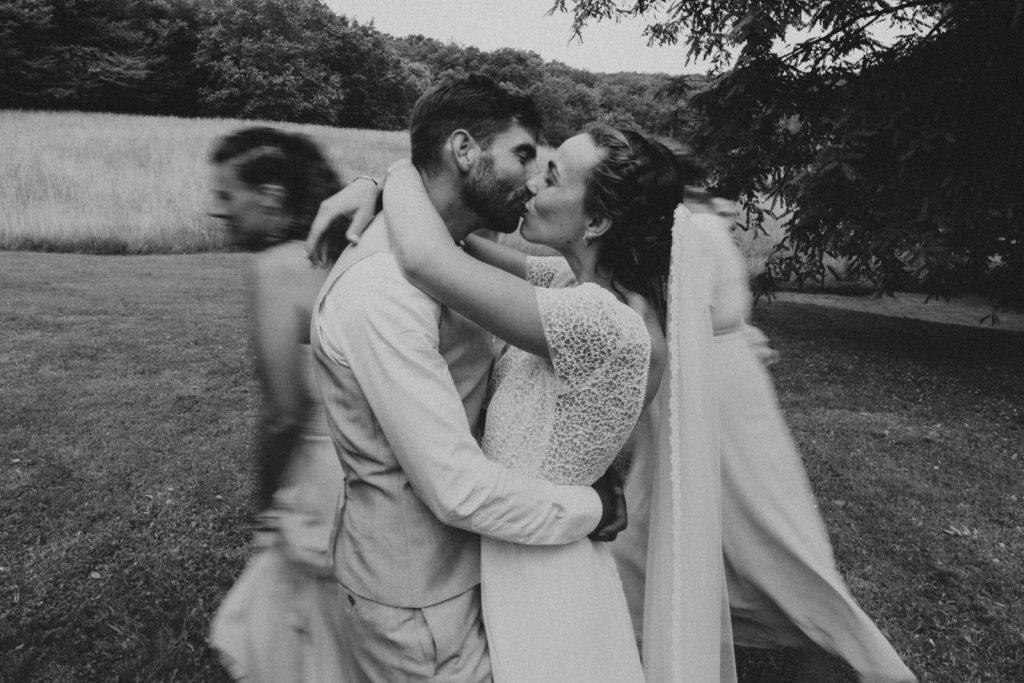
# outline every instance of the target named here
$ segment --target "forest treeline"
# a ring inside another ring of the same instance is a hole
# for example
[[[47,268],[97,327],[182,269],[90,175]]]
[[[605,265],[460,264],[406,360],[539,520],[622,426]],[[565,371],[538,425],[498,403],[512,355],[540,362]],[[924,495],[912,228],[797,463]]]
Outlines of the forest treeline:
[[[855,282],[868,281],[887,292],[917,289],[943,297],[969,290],[1024,307],[1024,4],[1024,0],[971,0],[883,2],[876,0],[765,0],[755,3],[709,3],[705,0],[667,0],[663,3],[552,0],[553,9],[573,14],[575,27],[626,15],[641,20],[654,43],[680,43],[692,56],[715,65],[714,78],[626,73],[597,75],[511,48],[489,52],[418,36],[396,38],[336,14],[319,0],[0,0],[0,108],[101,111],[141,114],[258,119],[389,130],[403,129],[414,100],[430,84],[451,74],[482,72],[532,94],[546,116],[548,139],[555,144],[590,120],[686,139],[711,172],[707,181],[721,194],[738,197],[750,229],[761,227],[768,212],[786,216],[785,236],[767,269],[771,281],[822,282],[829,272]],[[836,258],[847,265],[842,274],[829,266]],[[888,26],[890,37],[881,41],[874,30]]]
[[[549,137],[555,143],[594,119],[663,135],[680,135],[689,131],[687,97],[705,84],[702,76],[674,77],[664,74],[597,74],[542,59],[537,53],[507,48],[489,52],[421,36],[393,37],[337,14],[318,0],[7,0],[0,7],[0,108],[97,111],[139,114],[260,119],[386,130],[403,128],[414,100],[430,84],[451,75],[478,71],[532,94],[544,113]]]

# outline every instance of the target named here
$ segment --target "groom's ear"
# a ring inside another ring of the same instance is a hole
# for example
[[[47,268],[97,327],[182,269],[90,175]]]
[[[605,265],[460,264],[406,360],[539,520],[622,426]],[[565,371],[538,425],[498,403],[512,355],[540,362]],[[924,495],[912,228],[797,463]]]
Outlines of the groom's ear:
[[[451,134],[448,140],[449,147],[453,161],[460,174],[468,174],[472,166],[475,162],[480,154],[481,148],[470,133],[464,129],[458,129]]]

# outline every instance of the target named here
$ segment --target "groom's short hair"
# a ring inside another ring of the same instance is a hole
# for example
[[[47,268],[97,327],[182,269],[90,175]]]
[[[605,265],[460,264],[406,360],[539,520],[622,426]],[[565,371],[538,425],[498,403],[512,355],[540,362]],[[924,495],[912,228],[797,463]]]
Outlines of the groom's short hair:
[[[532,99],[524,93],[498,84],[483,74],[469,74],[431,87],[415,102],[410,120],[411,154],[414,165],[423,172],[429,173],[438,169],[442,162],[442,144],[456,130],[465,128],[485,150],[495,136],[516,123],[539,136],[542,125],[541,115]]]

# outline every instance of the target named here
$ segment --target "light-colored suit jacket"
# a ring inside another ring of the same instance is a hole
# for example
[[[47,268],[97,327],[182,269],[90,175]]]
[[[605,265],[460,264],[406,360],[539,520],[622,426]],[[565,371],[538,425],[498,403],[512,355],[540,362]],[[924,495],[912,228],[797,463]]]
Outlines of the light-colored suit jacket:
[[[345,587],[366,598],[391,606],[425,607],[453,597],[479,583],[478,533],[525,544],[559,544],[580,540],[596,526],[602,512],[599,498],[591,488],[558,486],[514,473],[484,458],[476,439],[492,356],[493,337],[414,287],[404,279],[391,253],[382,216],[378,218],[356,246],[345,251],[327,279],[314,306],[311,334],[319,385],[323,396],[329,429],[346,474],[346,501],[335,550],[336,576]]]

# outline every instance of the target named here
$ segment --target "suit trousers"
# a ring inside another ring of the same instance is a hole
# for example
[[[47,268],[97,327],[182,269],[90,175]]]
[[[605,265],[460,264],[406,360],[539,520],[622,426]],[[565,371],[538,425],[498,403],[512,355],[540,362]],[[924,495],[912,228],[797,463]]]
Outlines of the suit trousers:
[[[389,683],[429,681],[460,683],[482,683],[491,681],[491,668],[482,616],[479,585],[452,598],[424,608],[409,608],[390,606],[366,599],[339,585],[337,615],[340,621],[341,646],[365,683]]]

